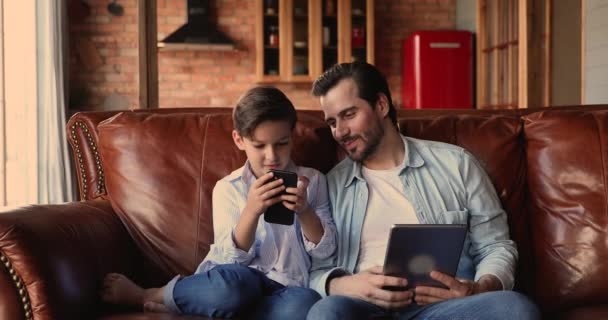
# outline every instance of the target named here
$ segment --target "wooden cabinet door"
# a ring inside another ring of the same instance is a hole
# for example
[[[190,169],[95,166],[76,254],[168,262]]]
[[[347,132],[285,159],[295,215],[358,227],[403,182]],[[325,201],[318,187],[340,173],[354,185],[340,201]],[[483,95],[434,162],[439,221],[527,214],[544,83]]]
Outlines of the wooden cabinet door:
[[[288,0],[286,8],[287,14],[285,31],[286,37],[285,56],[287,82],[302,82],[307,83],[312,82],[319,72],[319,46],[321,45],[320,32],[320,0]]]
[[[374,64],[374,0],[256,0],[256,75],[259,83],[310,83],[324,71],[336,63],[353,61],[360,58]]]
[[[374,48],[375,44],[374,33],[374,25],[375,21],[374,16],[374,0],[339,0],[338,7],[338,62],[351,62],[357,60],[363,60],[373,64],[375,59]]]
[[[280,28],[285,24],[284,20],[285,0],[256,0],[255,4],[256,18],[256,75],[258,82],[279,82],[281,77],[281,61],[281,57],[285,55],[282,52],[282,37]]]

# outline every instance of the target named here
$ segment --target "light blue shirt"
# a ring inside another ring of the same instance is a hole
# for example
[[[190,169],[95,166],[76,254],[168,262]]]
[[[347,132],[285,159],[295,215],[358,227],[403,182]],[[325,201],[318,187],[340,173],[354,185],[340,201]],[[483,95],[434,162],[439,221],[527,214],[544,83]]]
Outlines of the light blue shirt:
[[[262,214],[259,219],[255,234],[255,239],[248,253],[236,247],[233,233],[242,212],[247,202],[247,196],[251,185],[256,179],[248,162],[243,166],[217,182],[212,195],[214,241],[207,256],[198,267],[196,273],[205,272],[220,264],[229,264],[236,263],[254,268],[263,272],[271,279],[287,286],[307,286],[309,282],[309,273],[311,265],[311,256],[318,259],[324,259],[334,254],[336,247],[336,228],[330,216],[331,207],[328,199],[326,178],[323,174],[313,168],[298,167],[291,163],[285,170],[296,172],[298,176],[306,176],[310,181],[307,189],[309,206],[314,210],[319,217],[324,229],[323,236],[317,245],[309,241],[304,236],[297,218],[292,226],[266,223]]]
[[[398,174],[403,186],[403,192],[411,203],[421,224],[468,224],[468,230],[456,277],[477,281],[481,276],[488,274],[495,275],[501,282],[504,289],[513,289],[516,261],[518,256],[515,243],[510,240],[506,214],[502,208],[499,199],[489,178],[476,159],[463,148],[445,143],[421,140],[402,136],[405,147],[404,167]],[[361,164],[347,158],[330,171],[327,177],[333,217],[338,230],[338,249],[336,255],[325,259],[313,259],[310,287],[326,296],[326,283],[330,275],[352,274],[355,269],[360,249],[361,234],[369,196],[367,184],[361,173]]]

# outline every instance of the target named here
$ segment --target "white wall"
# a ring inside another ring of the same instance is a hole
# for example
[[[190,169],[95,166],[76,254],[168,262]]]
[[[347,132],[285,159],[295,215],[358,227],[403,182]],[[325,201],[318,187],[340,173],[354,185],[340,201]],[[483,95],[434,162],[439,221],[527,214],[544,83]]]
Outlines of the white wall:
[[[19,1],[3,1],[4,8],[2,20],[4,31],[3,45],[4,53],[4,73],[5,107],[4,111],[5,122],[6,160],[6,205],[14,206],[37,203],[37,156],[37,101],[36,56],[36,13],[35,0],[23,0]]]
[[[585,77],[584,81],[585,83],[584,104],[608,104],[608,4],[608,0],[586,0],[586,4],[585,35]]]
[[[476,10],[477,0],[457,0],[456,15],[456,28],[459,30],[467,30],[472,32],[476,32]]]
[[[581,1],[566,0],[568,1],[553,1],[551,5],[552,10],[551,51],[551,106],[576,105],[581,103],[581,12]]]

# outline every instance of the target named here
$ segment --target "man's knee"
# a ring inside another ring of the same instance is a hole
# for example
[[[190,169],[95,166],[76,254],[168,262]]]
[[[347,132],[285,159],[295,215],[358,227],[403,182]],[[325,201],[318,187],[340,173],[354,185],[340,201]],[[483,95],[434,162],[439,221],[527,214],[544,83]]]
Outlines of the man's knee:
[[[447,300],[439,303],[429,305],[421,310],[417,317],[423,319],[427,318],[432,319],[479,319],[508,320],[512,319],[533,320],[540,319],[539,311],[535,305],[526,297],[519,293],[511,291],[492,291],[458,299]]]
[[[311,289],[305,288],[298,287],[291,289],[296,292],[290,293],[290,300],[288,304],[294,304],[297,308],[304,309],[304,311],[308,311],[315,303],[321,300],[321,296],[315,291]]]
[[[538,307],[528,298],[524,295],[520,293],[512,291],[496,291],[491,294],[487,302],[489,307],[495,310],[497,314],[502,314],[509,319],[540,319],[540,313]]]
[[[329,296],[320,300],[314,304],[308,313],[307,320],[314,320],[323,319],[327,320],[338,319],[355,319],[356,317],[352,314],[354,308],[352,308],[348,298],[341,296]]]
[[[270,319],[305,319],[307,314],[313,305],[321,299],[321,296],[315,291],[311,289],[298,287],[290,287],[279,294],[280,298],[278,300],[272,299],[272,305],[263,306],[263,310],[258,310],[263,316],[257,318]]]

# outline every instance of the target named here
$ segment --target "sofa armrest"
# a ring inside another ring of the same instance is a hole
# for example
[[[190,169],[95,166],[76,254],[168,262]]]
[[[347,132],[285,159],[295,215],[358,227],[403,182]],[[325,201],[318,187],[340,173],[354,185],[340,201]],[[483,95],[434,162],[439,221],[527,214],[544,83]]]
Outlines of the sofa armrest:
[[[99,313],[101,306],[99,292],[103,276],[109,272],[121,272],[132,275],[136,265],[141,262],[134,243],[107,201],[101,200],[94,200],[57,205],[41,205],[24,207],[0,213],[0,319],[88,319]]]

